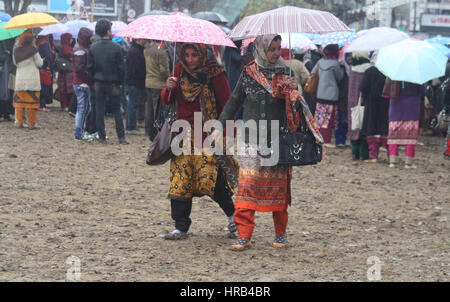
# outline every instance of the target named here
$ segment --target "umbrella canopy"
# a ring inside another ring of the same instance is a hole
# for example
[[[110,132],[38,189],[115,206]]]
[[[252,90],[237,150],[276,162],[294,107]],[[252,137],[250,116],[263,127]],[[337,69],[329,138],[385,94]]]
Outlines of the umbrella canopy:
[[[48,14],[42,13],[31,12],[19,15],[12,18],[6,24],[4,28],[7,29],[21,29],[36,28],[59,23],[55,18]]]
[[[377,58],[375,65],[384,75],[396,81],[404,81],[418,84],[422,84],[430,80],[441,77],[445,74],[446,65],[448,58],[427,42],[411,39],[407,39],[380,49]]]
[[[55,40],[59,40],[61,39],[61,35],[65,33],[70,33],[75,40],[78,36],[79,30],[83,27],[85,27],[91,29],[94,33],[95,29],[95,25],[94,24],[84,20],[73,20],[65,23],[64,25],[66,25],[69,29],[68,31],[56,33],[54,34],[54,38]]]
[[[6,24],[7,23],[4,22],[0,23],[0,41],[14,38],[22,34],[26,29],[4,29],[4,27]]]
[[[170,13],[166,11],[157,10],[153,10],[142,14],[137,17],[138,18],[140,18],[144,16],[151,15],[170,15]]]
[[[450,37],[437,36],[426,40],[427,42],[431,43],[444,44],[442,45],[450,44]]]
[[[315,33],[319,34],[332,32],[351,31],[345,24],[332,14],[328,12],[288,6],[245,17],[239,22],[229,35],[232,39],[237,40],[268,34],[293,33]]]
[[[450,48],[444,45],[436,43],[431,43],[427,42],[444,55],[448,57],[450,57]]]
[[[215,23],[225,24],[229,22],[222,14],[216,12],[210,11],[205,11],[201,12],[198,12],[191,16],[194,18],[195,18],[206,20]]]
[[[50,25],[43,27],[43,30],[37,35],[42,36],[44,36],[52,34],[55,34],[60,33],[58,34],[64,33],[69,31],[69,27],[67,25],[60,23],[56,24]]]
[[[315,45],[316,44],[323,46],[321,47],[325,47],[330,44],[337,44],[341,47],[342,47],[354,41],[354,40],[359,37],[353,32],[337,32],[333,33],[330,33],[321,35],[312,41]]]
[[[406,33],[393,29],[387,30],[370,30],[352,42],[352,43],[346,50],[346,52],[367,52],[377,50],[381,48],[395,43],[410,38]]]
[[[130,23],[117,34],[119,36],[129,37],[137,39],[144,39],[159,40],[173,42],[200,43],[212,45],[219,45],[232,47],[236,47],[232,41],[227,36],[218,26],[208,21],[179,15],[149,15],[140,18]]]
[[[281,44],[281,48],[297,50],[302,49],[310,50],[311,49],[317,49],[316,45],[308,38],[306,36],[296,33],[291,33],[290,36],[290,46],[289,43],[289,34],[281,34],[282,40]]]
[[[114,36],[121,30],[127,26],[128,25],[124,22],[120,21],[112,21],[112,26],[111,31],[113,36]],[[94,28],[95,30],[95,26],[94,24]]]
[[[8,22],[11,18],[12,17],[8,14],[3,12],[0,12],[0,21],[3,22]]]

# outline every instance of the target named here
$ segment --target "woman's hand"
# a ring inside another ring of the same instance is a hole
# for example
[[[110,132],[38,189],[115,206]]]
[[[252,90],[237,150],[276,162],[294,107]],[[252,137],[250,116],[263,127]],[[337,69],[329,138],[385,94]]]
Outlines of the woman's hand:
[[[166,86],[170,89],[176,88],[178,79],[175,77],[169,77],[166,82]]]
[[[298,88],[298,84],[296,79],[293,77],[288,77],[287,82],[288,87],[291,89],[296,89]]]

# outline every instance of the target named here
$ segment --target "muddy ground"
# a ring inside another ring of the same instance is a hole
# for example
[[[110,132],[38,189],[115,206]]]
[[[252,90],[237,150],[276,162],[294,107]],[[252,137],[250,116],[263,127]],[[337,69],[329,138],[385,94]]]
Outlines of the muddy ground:
[[[145,136],[129,136],[130,145],[118,145],[112,118],[107,118],[107,134],[110,138],[108,145],[73,141],[74,119],[54,106],[51,112],[38,112],[38,122],[43,129],[33,131],[15,128],[13,123],[0,122],[0,281],[65,281],[73,266],[66,262],[73,255],[80,261],[81,281],[368,281],[367,272],[375,264],[367,259],[375,255],[380,261],[380,281],[450,281],[450,162],[442,157],[444,138],[427,136],[419,138],[425,145],[417,148],[417,170],[388,168],[387,162],[372,164],[351,161],[351,149],[328,149],[328,158],[318,165],[294,169],[292,205],[289,210],[288,247],[282,251],[271,246],[274,235],[271,213],[257,213],[253,248],[240,254],[229,250],[235,239],[229,237],[226,230],[226,219],[217,204],[206,198],[194,199],[192,217],[191,237],[187,240],[176,242],[162,240],[162,236],[173,228],[167,194],[169,179],[169,164],[151,168],[144,163],[149,141]],[[382,160],[388,156],[381,153]]]

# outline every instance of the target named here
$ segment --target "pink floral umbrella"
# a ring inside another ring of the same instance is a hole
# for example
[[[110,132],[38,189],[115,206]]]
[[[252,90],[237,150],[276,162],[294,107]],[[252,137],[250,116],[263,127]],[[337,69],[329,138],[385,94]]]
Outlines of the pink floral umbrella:
[[[189,17],[178,14],[176,15],[149,15],[139,18],[128,25],[117,33],[117,36],[130,37],[136,39],[146,39],[166,41],[171,42],[194,43],[199,43],[211,45],[219,45],[237,48],[234,44],[222,30],[216,25],[208,21]]]

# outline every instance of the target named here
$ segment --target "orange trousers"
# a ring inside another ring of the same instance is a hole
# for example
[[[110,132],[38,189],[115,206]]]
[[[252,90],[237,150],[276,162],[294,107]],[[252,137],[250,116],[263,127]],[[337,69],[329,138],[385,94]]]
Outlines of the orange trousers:
[[[34,109],[27,108],[28,118],[28,124],[29,126],[33,126],[36,124],[37,116],[37,111],[38,110]],[[16,111],[17,125],[23,125],[24,111],[25,108],[18,108],[16,107],[15,109]]]
[[[237,227],[238,233],[239,238],[251,239],[255,225],[255,210],[236,208],[234,214],[234,221]],[[272,212],[273,219],[274,223],[275,232],[276,236],[285,235],[288,221],[288,217],[287,206],[286,206],[283,211],[276,211]]]

